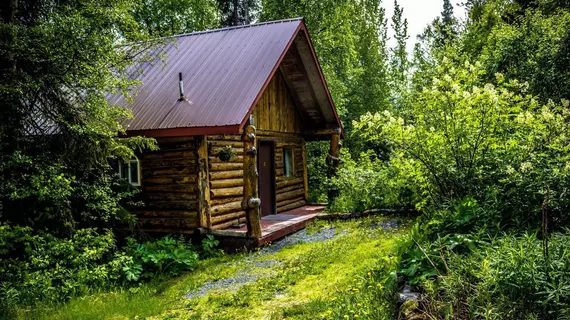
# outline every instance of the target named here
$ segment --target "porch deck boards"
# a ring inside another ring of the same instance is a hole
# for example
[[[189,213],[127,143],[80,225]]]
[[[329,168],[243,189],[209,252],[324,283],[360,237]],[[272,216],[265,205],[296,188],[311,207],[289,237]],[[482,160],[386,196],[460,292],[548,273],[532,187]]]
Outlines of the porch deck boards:
[[[223,237],[222,246],[239,247],[260,247],[304,228],[316,219],[317,215],[323,211],[326,206],[318,205],[307,205],[302,207],[272,215],[268,215],[261,218],[262,237],[258,239],[246,238],[247,227],[243,226],[235,229],[227,229],[217,235]],[[231,246],[229,242],[234,242]]]

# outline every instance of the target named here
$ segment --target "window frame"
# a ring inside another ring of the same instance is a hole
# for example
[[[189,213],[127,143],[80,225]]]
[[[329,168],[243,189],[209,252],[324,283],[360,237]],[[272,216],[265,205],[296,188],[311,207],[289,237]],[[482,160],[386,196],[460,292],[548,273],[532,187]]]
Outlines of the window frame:
[[[140,162],[137,158],[133,158],[128,161],[128,163],[122,162],[124,161],[119,161],[119,166],[118,164],[119,172],[119,176],[123,179],[127,180],[132,186],[136,186],[137,187],[141,186],[141,167]],[[137,182],[133,182],[131,173],[132,173],[132,168],[131,164],[136,162],[137,170],[136,174],[137,180]],[[126,173],[123,172],[123,166],[126,165],[127,169]]]
[[[296,176],[295,169],[295,156],[294,158],[295,152],[295,147],[293,146],[284,146],[283,149],[282,153],[283,161],[283,176],[286,178],[293,178]],[[290,175],[288,175],[286,156],[286,151],[289,151],[290,157]]]

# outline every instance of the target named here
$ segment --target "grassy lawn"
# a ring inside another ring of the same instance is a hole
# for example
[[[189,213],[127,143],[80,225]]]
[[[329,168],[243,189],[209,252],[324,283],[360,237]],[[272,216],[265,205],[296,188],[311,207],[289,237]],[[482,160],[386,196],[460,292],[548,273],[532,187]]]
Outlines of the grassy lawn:
[[[19,311],[19,318],[26,319],[133,319],[139,318],[164,319],[292,319],[387,319],[392,318],[393,297],[391,287],[394,277],[391,272],[396,261],[393,256],[394,246],[398,236],[406,230],[405,224],[397,228],[385,228],[385,222],[394,220],[380,217],[371,217],[360,220],[347,222],[318,222],[308,228],[305,234],[308,240],[283,246],[277,250],[279,244],[261,251],[236,255],[229,255],[202,261],[194,272],[166,281],[152,283],[128,290],[122,289],[74,299],[67,304]],[[325,240],[318,238],[329,235]]]

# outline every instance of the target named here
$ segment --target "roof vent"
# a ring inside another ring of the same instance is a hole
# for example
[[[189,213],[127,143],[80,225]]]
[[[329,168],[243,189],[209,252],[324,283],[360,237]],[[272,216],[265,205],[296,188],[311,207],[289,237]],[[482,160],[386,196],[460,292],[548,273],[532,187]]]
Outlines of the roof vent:
[[[184,90],[182,74],[183,73],[179,72],[179,93],[180,95],[178,101],[186,100],[185,93],[184,95]]]

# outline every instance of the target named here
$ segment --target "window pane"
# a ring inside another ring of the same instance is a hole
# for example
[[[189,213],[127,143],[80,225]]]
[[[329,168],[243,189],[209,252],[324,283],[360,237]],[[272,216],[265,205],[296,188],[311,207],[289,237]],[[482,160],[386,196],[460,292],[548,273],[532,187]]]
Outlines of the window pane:
[[[293,168],[292,167],[293,165],[291,148],[285,148],[283,149],[284,169],[284,175],[287,177],[291,177],[293,172]]]
[[[131,160],[130,163],[130,183],[138,185],[139,183],[139,164],[137,160]]]

